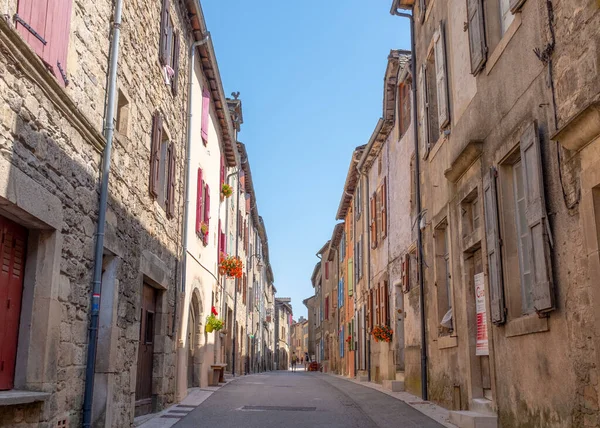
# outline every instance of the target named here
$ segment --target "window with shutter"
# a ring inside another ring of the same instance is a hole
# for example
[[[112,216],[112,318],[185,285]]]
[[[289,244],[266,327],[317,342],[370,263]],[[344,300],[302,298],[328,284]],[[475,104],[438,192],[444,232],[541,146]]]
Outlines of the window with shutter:
[[[353,260],[350,258],[348,261],[348,275],[347,273],[348,281],[348,296],[353,296],[354,275],[353,268]]]
[[[175,200],[174,196],[176,189],[176,148],[174,143],[170,143],[168,151],[168,168],[167,191],[166,206],[167,210],[167,214],[171,219],[175,213],[175,206],[174,208]]]
[[[381,189],[381,241],[387,236],[387,177],[384,177]]]
[[[371,244],[371,248],[376,248],[377,244],[377,224],[376,217],[377,219],[376,200],[376,194],[374,193],[370,200],[370,230]]]
[[[160,27],[159,52],[159,58],[160,64],[164,66],[168,64],[169,58],[169,50],[170,46],[169,42],[170,22],[171,22],[170,13],[170,4],[169,0],[162,0],[161,22]]]
[[[388,282],[384,280],[383,291],[383,313],[382,322],[384,322],[386,326],[390,327],[390,312],[389,297],[389,293]]]
[[[329,318],[329,296],[326,296],[325,301],[325,320],[328,320]]]
[[[0,216],[0,261],[2,265],[0,273],[0,391],[13,389],[14,385],[14,379],[19,327],[22,295],[23,291],[24,270],[26,254],[27,230],[21,226],[4,217]]]
[[[204,201],[204,211],[203,220],[209,228],[210,222],[210,188],[208,184],[206,182],[205,187],[205,189],[204,194],[205,192]],[[209,234],[207,233],[204,237],[204,244],[207,245],[209,240]]]
[[[485,222],[489,285],[490,295],[491,320],[495,324],[503,324],[506,320],[504,297],[503,274],[502,266],[499,229],[496,178],[496,169],[492,167],[489,172],[485,177],[483,194],[484,198]]]
[[[19,0],[16,18],[16,28],[31,48],[35,51],[51,70],[61,85],[66,86],[68,82],[66,65],[70,32],[70,24],[72,5],[72,0]]]
[[[377,190],[375,194],[375,198],[376,204],[375,208],[376,210],[376,222],[375,233],[377,242],[381,242],[382,232],[382,190],[381,185]]]
[[[439,25],[437,30],[434,35],[434,47],[436,79],[438,114],[438,123],[440,128],[443,128],[448,125],[450,119],[449,108],[448,84],[446,60],[445,34],[443,20]]]
[[[533,308],[539,313],[544,313],[554,309],[554,295],[550,252],[551,240],[545,202],[541,153],[537,127],[537,123],[533,122],[527,127],[520,140],[521,157],[523,168],[523,179],[525,192],[526,210],[526,221],[530,236],[528,241],[530,246],[529,252],[533,271],[532,292]]]
[[[486,61],[487,51],[485,36],[483,8],[483,0],[468,0],[467,4],[468,26],[470,49],[471,70],[472,74],[477,74],[479,70],[481,70]]]
[[[368,303],[367,314],[369,322],[369,329],[372,330],[374,326],[374,309],[373,311],[374,305],[374,299],[373,297],[374,291],[372,288],[370,291],[369,289],[368,299]]]
[[[153,123],[151,140],[150,171],[150,192],[153,197],[158,197],[159,193],[160,175],[160,157],[163,134],[162,116],[160,113],[156,112],[153,117]]]
[[[174,72],[173,77],[171,83],[171,87],[173,96],[177,96],[178,90],[179,65],[180,47],[180,35],[178,30],[174,35],[173,46],[173,53],[171,61],[172,67]]]
[[[420,135],[419,133],[421,154],[424,160],[426,159],[429,153],[430,145],[428,127],[429,129],[428,118],[428,107],[427,84],[426,80],[427,76],[426,66],[424,63],[420,70],[418,78],[418,85],[420,97],[419,98],[419,113]]]
[[[198,168],[197,175],[197,183],[196,206],[196,234],[201,236],[201,228],[203,220],[203,193],[204,187],[203,176],[203,172],[201,168]]]
[[[210,92],[206,86],[203,90],[202,101],[201,126],[201,137],[205,147],[208,143],[208,128],[209,124],[210,102]]]
[[[381,305],[381,288],[379,283],[377,287],[374,291],[375,311],[375,324],[377,325],[381,325],[381,311],[380,313]]]

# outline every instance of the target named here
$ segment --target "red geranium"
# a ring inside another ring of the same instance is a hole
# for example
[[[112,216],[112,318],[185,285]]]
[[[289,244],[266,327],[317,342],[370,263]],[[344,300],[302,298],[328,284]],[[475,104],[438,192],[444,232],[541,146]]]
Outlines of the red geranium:
[[[215,307],[213,305],[211,308],[211,312],[214,316],[218,316],[218,313]]]

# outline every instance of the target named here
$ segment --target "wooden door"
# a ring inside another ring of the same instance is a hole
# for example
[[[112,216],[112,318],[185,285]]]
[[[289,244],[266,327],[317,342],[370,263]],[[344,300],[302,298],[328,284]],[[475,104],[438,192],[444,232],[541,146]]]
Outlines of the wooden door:
[[[5,218],[0,215],[0,260],[1,264],[0,275],[0,390],[11,390],[14,386],[14,378],[16,358],[18,334],[23,286],[23,275],[25,260],[25,250],[27,239],[27,229]]]
[[[141,316],[140,339],[137,368],[136,393],[136,404],[135,415],[137,416],[146,414],[152,412],[152,386],[153,360],[156,314],[156,306],[157,294],[155,289],[145,283],[143,286]]]
[[[196,323],[194,311],[192,306],[190,306],[188,320],[188,338],[187,342],[188,350],[188,370],[187,384],[188,388],[200,385],[194,385],[194,354],[196,346],[195,342],[196,336]]]

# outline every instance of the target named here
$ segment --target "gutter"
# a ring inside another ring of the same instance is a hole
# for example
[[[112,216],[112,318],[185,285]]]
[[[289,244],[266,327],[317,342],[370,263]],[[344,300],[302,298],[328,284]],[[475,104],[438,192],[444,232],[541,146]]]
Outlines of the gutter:
[[[110,51],[110,56],[108,82],[108,94],[106,102],[106,115],[104,123],[104,132],[106,140],[102,162],[102,178],[100,191],[98,221],[97,227],[92,288],[91,311],[87,359],[86,363],[84,393],[82,427],[91,427],[92,419],[93,397],[99,315],[103,257],[108,191],[112,146],[114,133],[115,101],[117,86],[117,75],[122,7],[123,0],[116,0],[115,5],[112,40]]]
[[[413,131],[415,158],[415,183],[416,203],[417,217],[421,216],[420,167],[419,144],[418,140],[417,99],[416,68],[416,47],[414,25],[414,6],[410,14],[398,11],[397,0],[395,0],[390,13],[396,16],[408,18],[410,22],[411,38],[411,66],[412,82],[413,108]],[[422,399],[428,401],[428,368],[427,347],[426,324],[425,303],[423,269],[423,254],[422,231],[418,221],[417,237],[419,284],[421,308],[420,314],[421,330],[421,369]]]

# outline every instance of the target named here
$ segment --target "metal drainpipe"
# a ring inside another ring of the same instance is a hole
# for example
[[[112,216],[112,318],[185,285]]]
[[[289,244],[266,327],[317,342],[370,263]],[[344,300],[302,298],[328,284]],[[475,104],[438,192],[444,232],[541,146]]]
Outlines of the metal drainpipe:
[[[416,210],[419,218],[421,214],[420,172],[419,154],[417,109],[416,66],[416,46],[414,28],[414,8],[411,14],[401,12],[395,7],[391,14],[402,17],[408,18],[410,22],[411,44],[411,63],[413,106],[413,126],[415,158],[415,179],[416,201]],[[426,334],[426,322],[425,303],[423,269],[423,253],[422,234],[420,226],[420,221],[417,221],[417,227],[418,267],[421,309],[420,313],[421,329],[421,358],[422,368],[421,372],[422,392],[422,400],[428,400],[428,387],[427,383],[428,379],[427,339]]]
[[[97,340],[101,287],[103,256],[106,214],[107,206],[109,177],[111,161],[111,155],[114,131],[115,101],[117,86],[117,77],[120,31],[122,10],[122,0],[116,0],[114,16],[112,42],[111,46],[108,85],[108,91],[104,129],[106,143],[102,161],[102,177],[99,202],[99,208],[95,250],[91,306],[91,312],[84,392],[83,411],[82,427],[91,427]]]
[[[370,266],[371,232],[369,224],[370,222],[370,207],[365,210],[366,227],[367,233],[367,282],[368,290],[370,290],[371,281],[370,277],[371,271]],[[367,363],[368,381],[371,382],[371,337],[370,333],[366,336],[368,337],[367,344]],[[360,175],[364,176],[366,181],[367,197],[369,194],[369,177],[363,171],[359,170]],[[370,318],[374,315],[370,313],[372,308],[369,308]],[[369,300],[367,295],[367,305]]]

